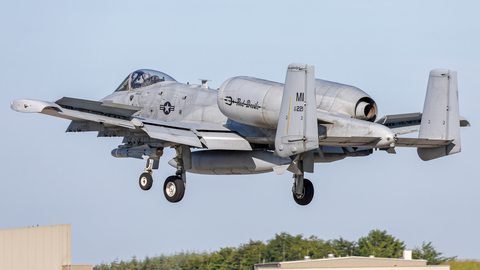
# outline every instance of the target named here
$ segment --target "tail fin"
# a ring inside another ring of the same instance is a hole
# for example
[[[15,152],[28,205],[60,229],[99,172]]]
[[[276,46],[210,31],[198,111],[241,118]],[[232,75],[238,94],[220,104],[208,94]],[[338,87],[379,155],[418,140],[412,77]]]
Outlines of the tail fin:
[[[316,105],[315,82],[314,66],[303,64],[292,64],[288,65],[283,95],[278,122],[275,141],[275,151],[278,156],[285,157],[309,151],[318,148],[318,126],[316,114]]]
[[[417,151],[419,156],[422,160],[426,161],[461,152],[460,124],[457,77],[457,71],[442,69],[435,69],[430,72],[426,96],[419,133],[419,138],[453,140],[449,145],[435,148],[418,148]]]

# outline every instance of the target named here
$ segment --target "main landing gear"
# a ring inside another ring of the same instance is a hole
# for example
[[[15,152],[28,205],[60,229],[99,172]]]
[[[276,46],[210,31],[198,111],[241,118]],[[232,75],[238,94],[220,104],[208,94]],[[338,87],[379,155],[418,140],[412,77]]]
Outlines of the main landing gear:
[[[303,206],[308,204],[312,201],[314,194],[314,189],[313,185],[311,181],[307,179],[303,179],[304,183],[303,191],[301,194],[297,194],[294,189],[293,191],[292,189],[293,194],[293,198],[296,203]]]
[[[304,171],[313,172],[313,152],[302,153],[302,154],[298,156],[294,163],[296,165],[294,169],[294,181],[292,189],[293,197],[294,201],[298,204],[304,206],[309,204],[312,200],[314,196],[314,187],[311,181],[304,178]]]
[[[177,163],[177,170],[176,175],[168,177],[165,181],[163,187],[163,192],[166,199],[170,202],[175,203],[180,201],[183,199],[186,187],[186,170],[191,169],[191,156],[190,147],[182,145],[176,147],[177,156],[174,158]],[[139,180],[139,185],[141,189],[147,191],[152,187],[153,183],[153,176],[152,178],[153,169],[158,169],[159,159],[155,159],[149,158],[147,161],[147,165],[145,168],[145,172],[140,175]]]
[[[181,177],[175,176],[170,176],[165,180],[163,189],[165,198],[170,202],[174,203],[182,200],[184,196],[185,189],[185,185]]]

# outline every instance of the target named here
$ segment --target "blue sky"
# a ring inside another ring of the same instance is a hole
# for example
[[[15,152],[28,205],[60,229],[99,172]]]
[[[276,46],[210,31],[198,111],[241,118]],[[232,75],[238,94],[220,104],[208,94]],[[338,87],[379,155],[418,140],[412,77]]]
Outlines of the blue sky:
[[[4,1],[0,10],[0,76],[3,88],[0,108],[3,149],[0,162],[0,229],[72,223],[72,264],[96,264],[100,263],[181,251],[214,251],[221,247],[236,246],[249,240],[266,240],[283,231],[326,239],[342,237],[353,241],[375,229],[384,230],[405,242],[409,249],[429,241],[445,255],[480,260],[479,199],[480,182],[477,171],[479,146],[473,140],[479,134],[476,107],[479,97],[480,73],[480,3],[476,1],[144,1],[47,1]],[[181,82],[197,83],[199,78],[210,79],[209,85],[215,89],[230,77],[244,75],[284,82],[287,65],[294,62],[315,65],[316,77],[356,86],[369,93],[379,106],[380,115],[422,111],[429,71],[435,67],[457,70],[460,95],[460,113],[472,123],[472,127],[462,129],[462,153],[425,163],[417,157],[415,149],[397,149],[396,156],[381,152],[365,158],[350,158],[330,164],[315,164],[315,173],[306,175],[315,185],[315,198],[308,207],[300,207],[293,202],[291,191],[291,175],[202,176],[189,174],[186,196],[180,204],[170,204],[164,199],[161,187],[165,178],[175,172],[167,163],[174,153],[170,148],[166,150],[152,190],[145,192],[138,187],[138,177],[143,171],[144,161],[130,159],[114,159],[109,152],[121,143],[121,138],[97,138],[95,133],[65,134],[69,121],[38,114],[20,114],[9,109],[10,102],[21,97],[52,101],[64,96],[97,100],[111,93],[131,71],[142,68],[161,70]]]

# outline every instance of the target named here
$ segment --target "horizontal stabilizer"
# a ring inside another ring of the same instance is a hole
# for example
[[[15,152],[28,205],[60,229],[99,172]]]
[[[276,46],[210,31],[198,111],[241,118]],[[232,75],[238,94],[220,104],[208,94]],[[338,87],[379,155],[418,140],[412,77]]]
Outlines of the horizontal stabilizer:
[[[435,148],[443,146],[446,146],[453,142],[453,140],[431,139],[425,138],[397,138],[396,147],[406,147],[427,148]]]
[[[422,117],[422,113],[406,113],[408,114],[403,114],[387,115],[376,121],[376,123],[384,125],[392,129],[395,133],[399,135],[411,133],[419,131]],[[470,125],[469,121],[460,115],[460,127],[469,127]]]

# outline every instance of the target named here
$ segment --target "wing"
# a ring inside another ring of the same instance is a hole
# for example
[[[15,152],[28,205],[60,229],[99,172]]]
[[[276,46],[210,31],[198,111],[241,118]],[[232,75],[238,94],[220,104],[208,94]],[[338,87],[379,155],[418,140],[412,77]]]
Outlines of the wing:
[[[234,130],[226,127],[225,125],[202,123],[189,123],[169,122],[143,118],[133,116],[143,108],[129,105],[107,102],[102,102],[79,99],[65,97],[53,102],[24,99],[15,100],[11,104],[11,108],[16,111],[30,113],[40,113],[66,119],[72,120],[72,121],[66,132],[98,131],[103,136],[126,136],[131,132],[144,132],[149,137],[160,141],[167,145],[187,145],[199,148],[206,148],[214,150],[238,150],[251,151],[252,149],[248,141]]]
[[[136,129],[129,119],[131,115],[137,111],[141,110],[141,107],[137,107],[120,104],[107,103],[69,98],[62,98],[62,99],[52,102],[24,99],[15,100],[15,101],[11,103],[11,107],[14,111],[29,113],[40,113],[79,122],[89,121],[91,122],[121,127],[129,129]]]

